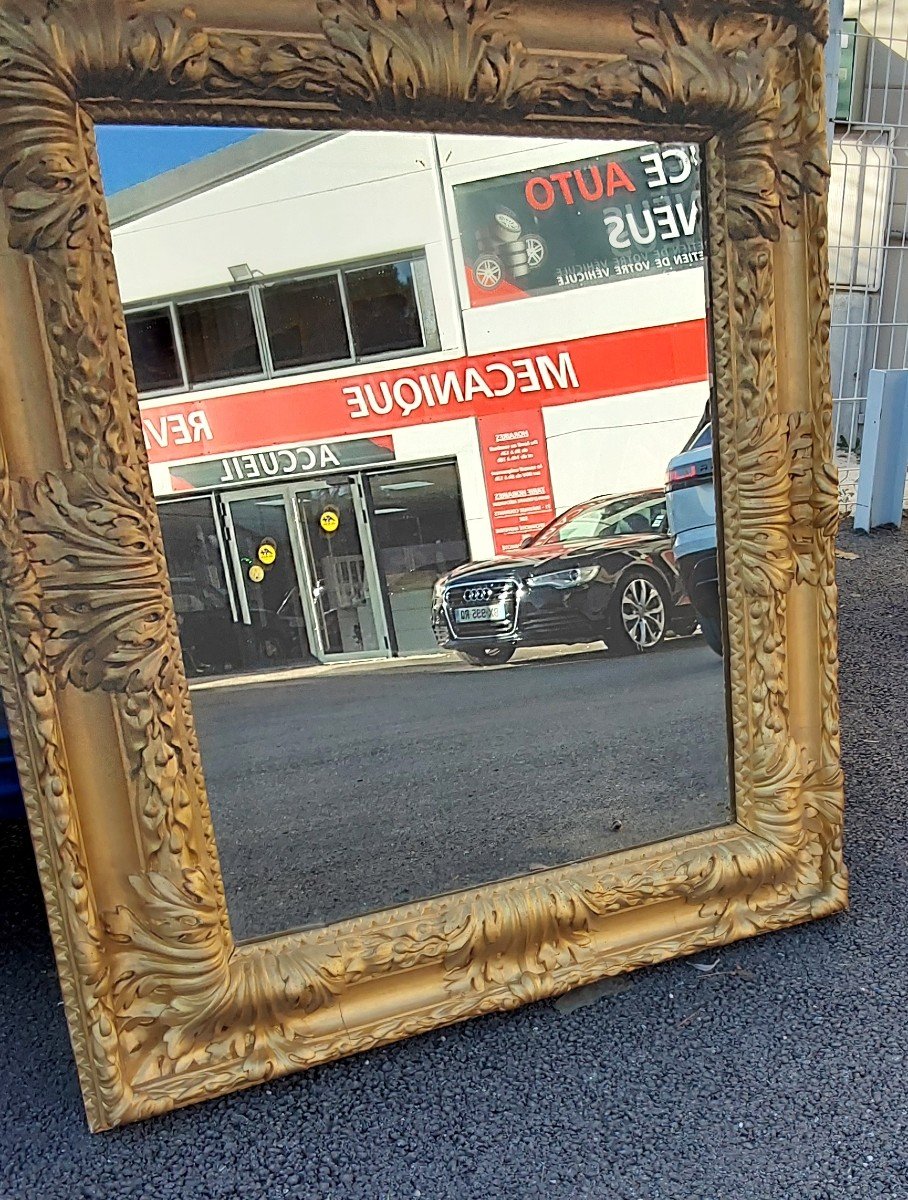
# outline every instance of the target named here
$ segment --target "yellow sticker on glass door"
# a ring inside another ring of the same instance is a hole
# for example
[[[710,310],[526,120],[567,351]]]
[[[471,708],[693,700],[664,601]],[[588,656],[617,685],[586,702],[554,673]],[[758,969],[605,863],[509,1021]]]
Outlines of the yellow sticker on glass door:
[[[320,515],[319,522],[322,529],[327,533],[334,533],[339,526],[340,520],[340,516],[336,509],[330,508],[326,508]]]
[[[260,562],[267,567],[273,564],[277,556],[277,548],[274,542],[270,540],[266,540],[258,547],[257,556]]]

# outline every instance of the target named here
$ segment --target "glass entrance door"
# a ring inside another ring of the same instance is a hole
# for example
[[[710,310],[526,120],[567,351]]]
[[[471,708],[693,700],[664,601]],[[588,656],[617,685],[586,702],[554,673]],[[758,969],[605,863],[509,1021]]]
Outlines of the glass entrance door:
[[[304,485],[296,489],[295,496],[302,540],[309,569],[312,607],[322,657],[386,654],[388,645],[376,568],[360,499],[350,479],[339,479]]]
[[[438,578],[470,558],[457,470],[453,463],[378,472],[368,477],[366,482],[371,502],[371,527],[380,571],[389,602],[398,651],[402,654],[436,651],[437,645],[431,623],[433,586]]]
[[[248,663],[257,667],[279,667],[297,665],[312,661],[301,593],[300,580],[289,529],[284,490],[235,494],[225,499],[234,570],[238,584],[240,614],[249,646]]]

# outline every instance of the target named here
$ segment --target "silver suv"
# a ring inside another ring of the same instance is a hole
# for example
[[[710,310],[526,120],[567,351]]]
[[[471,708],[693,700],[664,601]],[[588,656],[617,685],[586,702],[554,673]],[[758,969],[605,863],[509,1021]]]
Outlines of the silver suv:
[[[721,610],[718,576],[716,518],[711,424],[700,425],[681,453],[669,461],[666,479],[666,492],[668,523],[680,575],[692,604],[698,615],[701,630],[706,641],[717,654],[722,655]]]

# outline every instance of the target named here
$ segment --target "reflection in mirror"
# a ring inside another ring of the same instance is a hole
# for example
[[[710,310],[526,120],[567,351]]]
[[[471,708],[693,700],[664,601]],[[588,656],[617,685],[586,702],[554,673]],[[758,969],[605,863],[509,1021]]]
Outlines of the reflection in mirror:
[[[109,195],[115,253],[154,485],[234,931],[240,939],[321,923],[724,824],[731,819],[706,342],[705,276],[697,146],[394,133],[259,133],[169,170],[169,130],[130,153],[129,130],[98,131],[106,178],[139,164],[147,177]]]

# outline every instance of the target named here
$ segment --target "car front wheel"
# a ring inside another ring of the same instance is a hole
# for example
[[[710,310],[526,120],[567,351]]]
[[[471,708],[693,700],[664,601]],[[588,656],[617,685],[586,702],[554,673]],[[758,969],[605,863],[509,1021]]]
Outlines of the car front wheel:
[[[459,656],[467,663],[477,666],[486,666],[503,665],[511,659],[517,647],[511,645],[491,645],[470,650],[462,650],[458,651]]]
[[[664,638],[668,624],[667,617],[668,601],[666,588],[653,574],[643,571],[632,571],[619,581],[610,605],[607,645],[611,651],[619,653],[639,653],[654,649]]]

